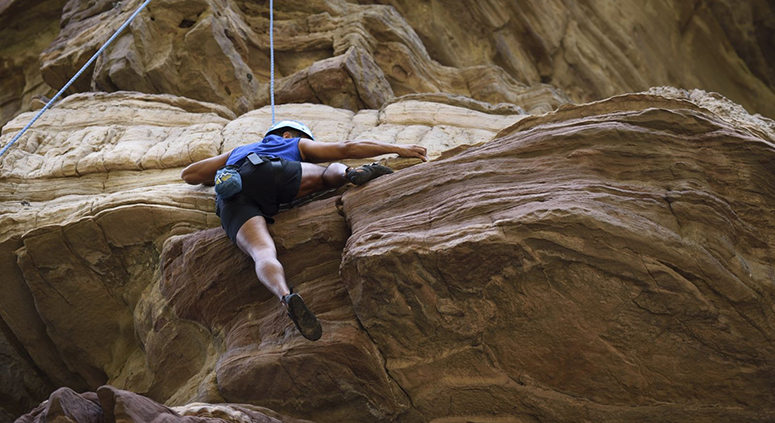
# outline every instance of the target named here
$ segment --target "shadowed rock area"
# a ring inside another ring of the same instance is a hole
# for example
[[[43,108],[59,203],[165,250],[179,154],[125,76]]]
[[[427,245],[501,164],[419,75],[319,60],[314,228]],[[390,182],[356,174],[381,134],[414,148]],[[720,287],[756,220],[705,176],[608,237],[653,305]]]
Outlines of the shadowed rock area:
[[[313,343],[302,338],[274,297],[256,279],[253,262],[228,240],[214,211],[213,188],[183,184],[179,172],[189,164],[261,139],[272,123],[269,95],[269,2],[221,0],[154,0],[53,109],[46,112],[0,160],[0,422],[436,422],[770,422],[775,414],[775,148],[773,52],[769,45],[775,26],[772,4],[763,0],[739,4],[725,0],[650,3],[589,1],[342,1],[276,2],[277,118],[303,120],[322,142],[362,139],[427,147],[430,163],[387,156],[346,162],[351,165],[378,160],[397,171],[360,187],[349,185],[303,201],[279,213],[270,229],[289,282],[321,319],[324,337]],[[0,1],[0,149],[32,119],[34,112],[82,66],[142,1]]]
[[[278,2],[275,6],[276,94],[279,103],[319,103],[351,110],[376,109],[394,97],[412,93],[445,92],[494,103],[509,102],[545,113],[567,100],[590,101],[662,85],[717,91],[746,107],[749,112],[775,117],[775,51],[771,46],[775,33],[775,9],[767,0],[741,2],[726,0],[672,0],[655,3],[560,0],[488,1],[315,0],[302,2]],[[128,90],[156,94],[172,94],[224,105],[238,114],[269,104],[269,3],[225,0],[155,0],[71,88],[71,92]],[[37,3],[33,9],[20,0],[4,0],[0,7],[0,33],[4,42],[0,46],[0,73],[4,89],[0,95],[1,124],[36,105],[30,101],[35,94],[52,94],[45,84],[59,90],[139,6],[143,0],[112,1],[52,0]],[[538,102],[525,102],[526,97],[541,98]]]

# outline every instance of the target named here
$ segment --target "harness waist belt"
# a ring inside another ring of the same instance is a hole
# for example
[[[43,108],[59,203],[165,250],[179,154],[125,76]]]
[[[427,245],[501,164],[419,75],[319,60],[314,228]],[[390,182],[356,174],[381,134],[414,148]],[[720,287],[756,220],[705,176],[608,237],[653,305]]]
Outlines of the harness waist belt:
[[[248,160],[254,165],[259,165],[265,162],[270,162],[272,167],[273,173],[273,178],[277,188],[278,194],[281,192],[282,186],[281,186],[283,170],[281,159],[276,157],[264,156],[260,156],[254,152],[252,152],[245,158]]]

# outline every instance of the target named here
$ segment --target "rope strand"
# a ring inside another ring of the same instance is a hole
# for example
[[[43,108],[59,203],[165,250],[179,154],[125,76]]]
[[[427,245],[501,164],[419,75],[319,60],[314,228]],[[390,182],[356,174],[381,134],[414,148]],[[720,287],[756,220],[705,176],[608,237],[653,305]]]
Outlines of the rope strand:
[[[43,113],[50,108],[53,104],[75,81],[96,59],[114,40],[135,18],[150,2],[152,0],[146,0],[131,16],[113,35],[69,81],[44,107],[12,140],[9,144],[4,147],[0,153],[0,157],[22,136]]]
[[[273,31],[274,22],[273,15],[273,0],[270,0],[269,4],[270,10],[270,58],[271,66],[270,89],[271,102],[272,116],[272,125],[276,124],[275,123],[275,100],[274,95],[275,69],[274,54]]]

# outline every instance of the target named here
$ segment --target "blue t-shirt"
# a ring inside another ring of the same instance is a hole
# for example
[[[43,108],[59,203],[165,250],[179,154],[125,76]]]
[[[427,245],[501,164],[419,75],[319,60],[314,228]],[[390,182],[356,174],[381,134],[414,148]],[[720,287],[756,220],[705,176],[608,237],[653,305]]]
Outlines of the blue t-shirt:
[[[268,135],[260,142],[246,145],[235,148],[231,153],[227,161],[226,165],[236,165],[253,152],[261,156],[276,157],[292,161],[303,161],[298,146],[300,138],[294,138],[287,139],[277,135]]]

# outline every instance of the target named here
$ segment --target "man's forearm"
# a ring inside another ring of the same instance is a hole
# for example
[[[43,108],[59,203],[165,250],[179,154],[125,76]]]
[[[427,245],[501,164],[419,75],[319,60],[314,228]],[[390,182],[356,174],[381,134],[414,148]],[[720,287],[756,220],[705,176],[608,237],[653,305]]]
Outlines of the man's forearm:
[[[214,176],[219,168],[225,165],[230,153],[231,152],[199,161],[188,166],[182,171],[181,176],[182,179],[189,184],[195,184],[214,185]]]
[[[398,153],[398,147],[395,145],[377,141],[348,141],[344,143],[347,157],[356,159],[377,156],[385,154]]]

